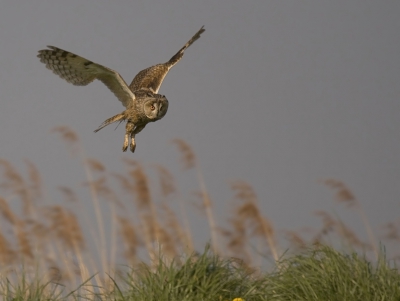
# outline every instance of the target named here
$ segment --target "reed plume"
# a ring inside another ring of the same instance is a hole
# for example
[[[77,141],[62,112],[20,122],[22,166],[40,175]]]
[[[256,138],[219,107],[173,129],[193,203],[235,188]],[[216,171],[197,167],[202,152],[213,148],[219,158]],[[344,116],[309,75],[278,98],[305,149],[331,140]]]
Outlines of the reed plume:
[[[375,236],[373,232],[363,207],[355,196],[345,183],[334,179],[328,179],[322,182],[336,192],[335,197],[337,202],[346,204],[348,207],[356,209],[360,216],[363,224],[366,231],[373,251],[377,260],[378,258],[378,249]]]
[[[272,254],[275,261],[279,259],[274,229],[271,222],[266,218],[262,215],[258,205],[258,199],[253,188],[245,181],[235,181],[231,186],[235,194],[236,199],[240,200],[241,204],[235,210],[235,216],[237,216],[237,223],[247,223],[252,231],[251,235],[262,237],[264,238]]]
[[[177,147],[181,154],[181,161],[183,164],[185,170],[196,168],[198,180],[202,197],[203,203],[209,225],[211,238],[211,247],[214,253],[218,254],[219,252],[218,231],[218,227],[214,217],[212,203],[208,192],[206,188],[205,181],[199,165],[195,155],[191,148],[184,140],[180,139],[175,139],[172,141]]]

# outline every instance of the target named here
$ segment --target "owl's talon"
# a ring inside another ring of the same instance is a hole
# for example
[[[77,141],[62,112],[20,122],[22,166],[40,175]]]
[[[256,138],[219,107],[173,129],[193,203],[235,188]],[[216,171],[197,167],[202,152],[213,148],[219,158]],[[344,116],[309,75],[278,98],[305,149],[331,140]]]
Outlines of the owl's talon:
[[[123,152],[126,152],[127,149],[129,144],[129,137],[126,133],[122,149]]]
[[[135,134],[133,133],[131,133],[131,140],[130,149],[132,153],[135,151],[136,145],[135,138]]]
[[[43,64],[49,69],[66,81],[75,85],[85,86],[97,79],[104,83],[115,95],[122,103],[126,110],[104,121],[94,132],[96,132],[108,125],[117,122],[127,121],[126,129],[122,151],[126,152],[129,145],[131,151],[134,152],[136,147],[135,139],[135,135],[142,131],[147,123],[157,121],[164,117],[168,109],[168,101],[164,95],[158,94],[158,91],[165,77],[171,68],[181,60],[186,49],[196,41],[205,30],[203,26],[168,62],[152,66],[141,71],[136,75],[129,86],[126,83],[117,72],[72,53],[53,46],[48,46],[48,49],[39,50],[38,57]]]

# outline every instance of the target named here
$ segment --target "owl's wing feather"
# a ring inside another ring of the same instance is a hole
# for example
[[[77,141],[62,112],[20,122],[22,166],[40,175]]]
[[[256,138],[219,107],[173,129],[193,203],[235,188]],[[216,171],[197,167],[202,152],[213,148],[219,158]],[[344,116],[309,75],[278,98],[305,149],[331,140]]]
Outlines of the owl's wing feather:
[[[136,100],[134,95],[118,72],[101,65],[95,63],[80,56],[53,46],[48,46],[49,49],[40,50],[38,55],[37,55],[41,62],[45,64],[47,68],[51,70],[60,77],[73,85],[82,86],[88,85],[90,83],[95,79],[97,79],[104,83],[115,95],[122,103],[126,108],[132,101]]]
[[[129,86],[132,92],[142,89],[150,89],[153,93],[157,93],[165,77],[171,68],[180,61],[183,56],[186,49],[198,39],[205,30],[203,25],[200,30],[174,55],[169,61],[163,64],[158,64],[145,69],[139,72],[135,77],[132,82]]]

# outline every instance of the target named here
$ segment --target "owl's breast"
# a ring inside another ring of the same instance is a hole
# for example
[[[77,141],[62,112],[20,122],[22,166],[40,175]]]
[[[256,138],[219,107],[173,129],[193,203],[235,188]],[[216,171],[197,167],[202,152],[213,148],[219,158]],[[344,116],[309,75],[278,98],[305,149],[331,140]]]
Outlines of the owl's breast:
[[[142,123],[145,116],[142,115],[140,111],[138,111],[136,107],[131,107],[127,109],[126,109],[124,113],[125,117],[126,115],[125,120],[126,120],[135,124]]]

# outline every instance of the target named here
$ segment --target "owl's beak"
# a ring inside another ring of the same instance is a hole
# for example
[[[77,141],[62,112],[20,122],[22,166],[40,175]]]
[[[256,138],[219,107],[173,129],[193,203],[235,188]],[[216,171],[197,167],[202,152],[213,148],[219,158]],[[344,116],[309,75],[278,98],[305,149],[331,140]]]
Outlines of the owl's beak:
[[[158,114],[157,113],[158,116],[163,114],[161,113],[162,111],[163,104],[164,103],[160,102],[157,104],[159,105]]]

